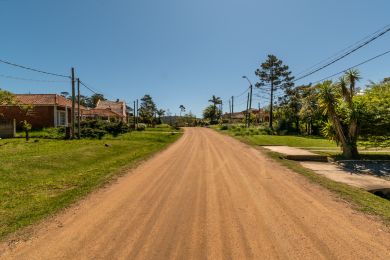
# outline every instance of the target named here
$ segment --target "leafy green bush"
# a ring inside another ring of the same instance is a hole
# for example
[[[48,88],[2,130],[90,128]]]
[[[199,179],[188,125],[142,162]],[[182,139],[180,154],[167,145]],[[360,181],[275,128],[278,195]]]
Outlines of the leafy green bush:
[[[86,138],[88,138],[99,139],[99,140],[103,138],[103,136],[107,134],[107,131],[104,130],[87,127],[81,129],[81,137]]]
[[[130,129],[127,125],[122,122],[110,122],[99,120],[86,120],[81,122],[81,137],[88,138],[96,138],[101,139],[104,135],[109,134],[110,134],[115,137],[119,135],[130,131]]]
[[[138,131],[144,131],[146,128],[146,124],[140,123],[139,125],[138,123],[137,130]]]
[[[220,124],[220,130],[228,130],[229,128],[230,127],[226,124],[222,124],[221,126]]]
[[[111,134],[115,137],[116,137],[120,134],[122,134],[130,131],[130,129],[127,125],[122,122],[111,122],[106,125],[104,130]]]

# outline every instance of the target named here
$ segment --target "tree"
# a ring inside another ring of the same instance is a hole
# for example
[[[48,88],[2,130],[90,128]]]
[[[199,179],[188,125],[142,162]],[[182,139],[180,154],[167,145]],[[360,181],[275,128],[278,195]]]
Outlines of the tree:
[[[378,146],[379,143],[382,146],[390,145],[390,108],[390,81],[385,79],[380,83],[372,83],[366,87],[363,95],[357,95],[356,99],[364,108],[363,118],[359,122],[360,129],[359,130],[359,134],[362,139],[369,142],[367,144]]]
[[[300,107],[299,116],[300,120],[302,120],[305,125],[305,131],[307,135],[315,134],[319,134],[318,130],[323,121],[322,120],[322,113],[319,108],[318,101],[318,88],[309,85],[305,86],[301,86],[296,88],[300,91],[300,101],[301,105]]]
[[[180,105],[179,107],[180,111],[180,115],[181,117],[181,113],[185,112],[186,108],[185,109],[184,105]]]
[[[215,97],[217,96],[213,95],[210,100],[207,100],[212,103],[213,110],[211,114],[214,116],[211,118],[210,119],[211,123],[216,123],[220,117],[221,115],[221,111],[217,108],[217,104],[218,105],[222,104],[222,101],[220,97]]]
[[[15,96],[14,94],[8,91],[0,89],[0,105],[7,105],[16,103]]]
[[[203,118],[208,120],[212,123],[215,123],[215,118],[219,118],[221,115],[220,110],[215,108],[217,107],[214,105],[208,105],[203,111]]]
[[[59,94],[65,98],[69,98],[69,92],[64,91]]]
[[[25,137],[26,141],[29,141],[29,132],[31,131],[32,127],[32,125],[26,120],[24,120],[21,122],[22,130],[25,131]]]
[[[333,139],[338,143],[340,143],[342,148],[344,157],[350,159],[359,157],[357,146],[357,141],[359,129],[359,121],[363,114],[364,108],[361,102],[355,101],[355,86],[360,77],[358,71],[354,70],[349,70],[335,85],[330,81],[326,81],[318,85],[319,91],[318,97],[320,109],[323,109],[323,113],[328,116],[328,121],[323,130],[324,135],[331,139]]]
[[[258,88],[270,85],[270,118],[269,125],[272,130],[273,128],[273,107],[274,91],[281,89],[286,90],[290,89],[293,85],[292,80],[295,78],[291,76],[291,71],[289,71],[289,67],[287,65],[283,65],[283,62],[276,57],[275,55],[269,54],[266,61],[261,64],[260,68],[255,71],[255,75],[259,77],[260,81],[254,85]]]
[[[92,95],[88,101],[87,105],[88,107],[92,107],[92,108],[96,107],[98,101],[101,100],[103,101],[106,100],[103,94],[100,94],[96,93]]]
[[[140,118],[142,122],[147,124],[152,125],[154,116],[157,110],[156,106],[151,96],[147,94],[143,97],[141,98],[141,102],[139,112]]]
[[[83,95],[80,95],[80,105],[87,107],[91,107],[91,103],[92,103],[90,99],[91,98]],[[76,94],[75,101],[77,104],[78,102],[78,97]]]
[[[158,109],[156,112],[156,113],[158,117],[158,123],[161,124],[162,122],[161,121],[161,117],[163,117],[164,116],[166,111],[162,109]]]

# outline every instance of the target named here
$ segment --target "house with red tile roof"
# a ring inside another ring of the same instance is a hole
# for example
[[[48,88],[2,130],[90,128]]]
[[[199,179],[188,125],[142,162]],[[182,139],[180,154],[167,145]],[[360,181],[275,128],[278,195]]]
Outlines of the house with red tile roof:
[[[120,101],[119,99],[115,101],[105,100],[98,100],[97,104],[96,105],[96,109],[107,109],[112,111],[122,116],[122,119],[125,123],[127,120],[127,112],[126,105],[125,101]]]
[[[67,126],[71,123],[72,101],[60,95],[54,94],[15,94],[16,103],[12,105],[0,105],[0,117],[6,120],[10,121],[14,119],[19,123],[24,120],[26,120],[31,124],[34,129],[38,129],[48,127]],[[86,108],[81,106],[80,106],[81,111]],[[31,107],[31,109],[24,109],[27,107]],[[77,103],[76,105],[76,114],[77,112]]]
[[[89,119],[98,119],[106,121],[122,121],[124,117],[123,116],[123,115],[118,113],[114,111],[109,108],[104,109],[100,108],[96,108],[94,109],[89,109],[81,110],[81,116],[82,120]]]

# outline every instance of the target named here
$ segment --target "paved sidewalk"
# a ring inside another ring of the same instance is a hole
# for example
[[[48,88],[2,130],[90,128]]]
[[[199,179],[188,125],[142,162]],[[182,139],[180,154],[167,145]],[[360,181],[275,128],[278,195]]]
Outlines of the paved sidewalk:
[[[360,174],[350,171],[344,169],[336,164],[332,163],[314,162],[301,162],[301,165],[316,172],[317,173],[323,175],[332,180],[344,183],[367,190],[373,190],[386,188],[390,188],[390,181],[377,177],[364,174]]]
[[[325,156],[319,155],[312,152],[304,149],[286,146],[262,146],[265,148],[270,150],[281,154],[287,159],[302,161],[301,164],[304,167],[310,169],[319,174],[326,176],[326,177],[335,181],[344,183],[370,191],[380,189],[390,189],[390,181],[385,179],[362,173],[356,173],[355,171],[351,171],[336,164],[335,163],[327,162],[327,157]]]
[[[327,160],[327,156],[321,155],[316,154],[307,150],[286,146],[261,146],[274,152],[276,152],[282,154],[286,159],[302,161],[319,161],[326,162]]]

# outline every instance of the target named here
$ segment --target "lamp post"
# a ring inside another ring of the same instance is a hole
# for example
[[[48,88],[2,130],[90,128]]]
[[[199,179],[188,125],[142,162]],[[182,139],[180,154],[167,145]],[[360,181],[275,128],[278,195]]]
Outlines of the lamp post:
[[[248,82],[250,86],[249,85],[250,90],[249,95],[249,109],[247,112],[248,112],[247,115],[247,124],[249,128],[250,122],[250,116],[249,112],[251,109],[252,102],[252,98],[253,86],[251,82],[247,76],[242,76],[242,78],[246,79]]]

